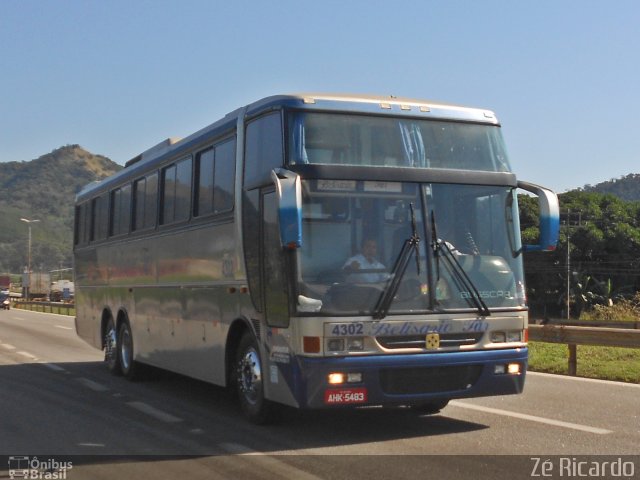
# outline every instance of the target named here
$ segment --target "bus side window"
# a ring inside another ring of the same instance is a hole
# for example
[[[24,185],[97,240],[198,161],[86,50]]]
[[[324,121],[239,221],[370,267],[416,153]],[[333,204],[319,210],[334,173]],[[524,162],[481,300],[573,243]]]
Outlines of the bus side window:
[[[98,241],[106,238],[107,228],[107,200],[105,196],[93,198],[91,206],[91,224],[90,241]]]
[[[89,213],[89,204],[91,203],[87,202],[76,207],[75,226],[75,233],[74,238],[76,246],[85,245],[89,242],[89,234],[91,226],[91,219]]]
[[[261,229],[260,206],[260,192],[258,188],[244,193],[244,199],[242,205],[243,213],[242,217],[243,227],[243,241],[248,283],[252,301],[257,311],[263,312],[262,291],[262,287],[260,271],[260,267],[261,251],[260,242],[255,240],[259,237]]]
[[[223,142],[199,153],[196,159],[194,186],[195,190],[194,199],[194,216],[199,217],[213,213],[217,214],[227,212],[233,209],[234,201],[235,157],[235,138]]]
[[[157,208],[157,183],[158,173],[153,173],[135,181],[133,185],[133,211],[132,230],[137,231],[155,227]]]
[[[246,130],[244,177],[245,188],[249,189],[271,183],[271,172],[274,168],[282,166],[283,162],[282,127],[280,113],[274,112],[252,121],[247,125]]]
[[[191,158],[189,157],[163,169],[162,174],[162,202],[160,224],[164,225],[179,221],[188,219],[190,212],[191,188]]]
[[[74,246],[75,246],[79,245],[80,241],[80,225],[81,207],[80,205],[76,205],[75,209],[74,224]]]
[[[198,217],[209,214],[213,211],[213,197],[214,165],[215,151],[212,147],[199,153],[196,160],[194,188],[196,189],[194,197],[195,204],[194,207],[194,216]]]
[[[214,213],[220,213],[232,210],[234,203],[235,165],[235,138],[216,146],[215,151],[215,158],[213,194],[213,207]]]
[[[131,185],[126,185],[112,191],[110,195],[110,201],[111,205],[109,227],[109,235],[114,236],[127,233],[129,232],[131,207]]]

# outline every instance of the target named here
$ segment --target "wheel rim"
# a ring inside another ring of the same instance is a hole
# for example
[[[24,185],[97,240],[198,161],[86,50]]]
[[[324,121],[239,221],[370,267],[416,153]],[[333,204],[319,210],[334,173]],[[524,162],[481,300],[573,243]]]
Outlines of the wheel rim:
[[[113,365],[116,359],[117,345],[117,340],[115,328],[111,322],[107,327],[107,331],[105,335],[105,359],[109,365]]]
[[[245,400],[252,405],[257,403],[260,400],[262,380],[260,362],[258,352],[253,348],[249,348],[239,361],[238,370],[238,383],[239,389]]]
[[[122,367],[124,371],[128,371],[130,367],[131,363],[132,351],[132,346],[133,348],[130,332],[127,326],[122,327],[121,338],[122,343],[121,348],[121,361]]]

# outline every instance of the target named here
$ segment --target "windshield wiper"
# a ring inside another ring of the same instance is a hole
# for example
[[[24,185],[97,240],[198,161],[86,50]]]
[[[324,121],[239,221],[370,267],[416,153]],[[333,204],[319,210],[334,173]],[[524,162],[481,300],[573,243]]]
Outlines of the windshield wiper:
[[[420,259],[419,246],[420,238],[417,231],[414,207],[413,203],[410,202],[412,234],[410,238],[406,239],[398,257],[391,272],[391,280],[386,287],[379,299],[373,313],[374,319],[382,319],[386,316],[395,296],[405,273],[412,253],[415,252],[417,274],[420,275]]]
[[[440,279],[440,265],[439,260],[441,256],[449,268],[460,291],[465,291],[469,293],[469,299],[473,304],[481,316],[490,316],[490,311],[486,304],[482,299],[478,290],[473,282],[459,262],[447,242],[438,237],[437,233],[434,210],[431,212],[432,246],[436,267],[436,279]]]

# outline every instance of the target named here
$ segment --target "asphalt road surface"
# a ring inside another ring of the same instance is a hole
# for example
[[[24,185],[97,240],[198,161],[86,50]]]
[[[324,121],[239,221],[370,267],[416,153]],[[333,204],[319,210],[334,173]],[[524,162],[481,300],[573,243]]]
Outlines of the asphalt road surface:
[[[277,425],[257,426],[245,422],[233,396],[224,389],[166,372],[152,371],[147,380],[133,383],[109,374],[102,363],[103,354],[77,338],[72,317],[13,310],[0,312],[0,478],[101,478],[167,478],[354,479],[421,478],[455,479],[576,478],[587,472],[591,478],[640,478],[640,385],[635,385],[529,373],[523,395],[452,401],[440,414],[425,417],[404,409],[370,409],[302,413],[287,409]],[[632,476],[617,476],[618,469],[627,474],[633,469]]]

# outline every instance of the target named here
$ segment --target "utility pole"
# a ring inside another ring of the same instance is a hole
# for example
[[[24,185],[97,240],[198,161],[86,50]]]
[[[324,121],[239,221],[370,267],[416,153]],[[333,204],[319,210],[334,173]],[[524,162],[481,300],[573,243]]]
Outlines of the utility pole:
[[[567,298],[566,302],[567,314],[567,321],[570,321],[570,280],[571,276],[570,259],[570,250],[571,246],[570,241],[570,222],[571,210],[567,209],[567,219],[566,223],[567,231],[567,256],[566,260],[567,268],[567,281],[566,290]],[[568,374],[572,376],[577,375],[577,344],[568,344],[569,357],[568,366]]]
[[[26,222],[28,225],[28,262],[27,269],[28,281],[28,285],[25,291],[26,297],[27,297],[27,301],[30,300],[31,275],[31,245],[32,241],[31,228],[31,223],[39,222],[41,220],[35,219],[30,219],[22,218],[19,220]]]
[[[570,217],[571,213],[570,208],[567,212],[567,219],[566,223],[567,231],[567,254],[566,263],[567,267],[566,296],[567,320],[570,320],[570,280],[571,276],[570,267]]]

